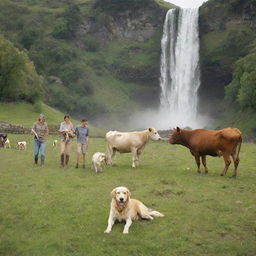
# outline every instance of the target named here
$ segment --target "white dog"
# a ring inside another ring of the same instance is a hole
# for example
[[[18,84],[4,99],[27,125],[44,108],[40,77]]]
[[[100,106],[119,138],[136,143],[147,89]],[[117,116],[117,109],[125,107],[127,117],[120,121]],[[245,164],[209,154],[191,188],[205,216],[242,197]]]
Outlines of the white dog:
[[[27,146],[27,142],[25,141],[20,141],[22,142],[18,142],[17,145],[17,149],[21,150],[25,150],[26,151]]]
[[[7,138],[4,144],[4,148],[11,148],[10,142],[11,141]]]
[[[57,147],[58,140],[53,140],[53,148],[56,149]]]
[[[107,157],[105,153],[97,152],[92,156],[92,164],[94,168],[96,173],[100,171],[101,173],[103,170],[103,166],[106,165],[107,161]]]
[[[145,219],[153,220],[155,216],[156,217],[163,217],[164,215],[158,211],[154,211],[148,208],[141,202],[137,200],[133,199],[130,198],[131,194],[129,190],[125,187],[117,187],[111,192],[111,196],[112,198],[110,212],[109,216],[107,230],[106,228],[105,233],[110,233],[114,224],[116,220],[121,221],[126,221],[125,228],[124,226],[123,234],[128,234],[129,228],[132,224],[132,220],[136,220],[140,218]]]

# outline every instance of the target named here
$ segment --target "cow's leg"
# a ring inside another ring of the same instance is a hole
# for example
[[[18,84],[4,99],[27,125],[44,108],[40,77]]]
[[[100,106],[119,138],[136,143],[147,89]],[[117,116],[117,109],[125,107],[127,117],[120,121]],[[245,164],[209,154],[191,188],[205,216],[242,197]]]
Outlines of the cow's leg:
[[[136,166],[140,165],[139,164],[139,160],[143,150],[142,149],[138,149],[137,152],[137,161]]]
[[[239,156],[235,157],[235,154],[232,154],[232,158],[234,163],[234,172],[233,177],[236,177],[237,175],[237,168],[238,166],[240,161]]]
[[[132,167],[135,168],[136,168],[136,165],[138,160],[137,149],[132,149]]]
[[[201,156],[202,162],[202,163],[205,169],[205,173],[207,174],[208,173],[208,169],[206,165],[206,157],[205,155]]]
[[[112,159],[114,156],[116,152],[116,150],[110,145],[108,145],[107,150],[107,163],[108,165],[112,165]]]
[[[230,164],[231,164],[230,155],[229,153],[223,153],[223,157],[225,162],[225,166],[222,173],[221,172],[221,176],[224,176],[226,174]]]
[[[201,173],[200,168],[200,156],[197,154],[194,155],[197,165],[198,169],[197,172],[200,173]]]

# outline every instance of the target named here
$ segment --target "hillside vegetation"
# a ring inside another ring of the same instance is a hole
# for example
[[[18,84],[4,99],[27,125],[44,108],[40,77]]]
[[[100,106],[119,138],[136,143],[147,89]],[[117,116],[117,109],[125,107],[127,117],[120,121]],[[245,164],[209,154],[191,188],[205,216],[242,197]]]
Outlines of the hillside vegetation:
[[[62,121],[65,114],[45,104],[40,102],[34,105],[28,103],[22,102],[17,102],[15,103],[0,103],[0,120],[5,122],[17,125],[21,125],[27,128],[31,128],[34,122],[38,119],[39,113],[43,113],[46,117],[46,121],[51,131],[55,131],[59,129],[59,126]],[[90,129],[90,136],[105,136],[105,129],[96,128],[95,126],[91,124],[90,119],[88,126]],[[80,120],[74,119],[71,115],[71,119],[74,126],[80,124]]]
[[[136,108],[150,104],[158,104],[158,98],[154,96],[158,91],[158,82],[160,47],[160,39],[162,31],[162,26],[166,11],[173,6],[161,0],[145,0],[141,1],[127,0],[123,1],[109,0],[105,1],[97,0],[70,0],[65,1],[57,0],[1,0],[0,5],[0,32],[6,39],[10,41],[33,61],[37,72],[42,78],[42,90],[40,94],[42,100],[46,103],[63,111],[80,116],[97,119],[98,115],[109,117],[114,116],[126,116]],[[28,85],[30,89],[35,87]]]
[[[200,9],[200,25],[201,47],[201,57],[202,85],[200,89],[202,105],[206,111],[210,111],[216,116],[219,121],[220,126],[239,126],[248,135],[255,135],[256,133],[256,72],[256,30],[256,22],[255,18],[256,10],[256,0],[208,0]]]

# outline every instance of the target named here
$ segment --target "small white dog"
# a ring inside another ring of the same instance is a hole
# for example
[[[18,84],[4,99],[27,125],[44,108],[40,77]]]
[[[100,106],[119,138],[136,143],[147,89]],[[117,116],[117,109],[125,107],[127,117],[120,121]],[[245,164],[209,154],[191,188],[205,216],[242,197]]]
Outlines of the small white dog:
[[[53,140],[53,148],[56,149],[57,148],[58,140]]]
[[[18,142],[17,145],[17,149],[21,150],[25,150],[26,151],[27,146],[27,142],[25,141],[20,141],[22,142]]]
[[[140,218],[144,219],[153,220],[155,216],[156,217],[163,217],[164,215],[158,211],[154,211],[148,208],[141,202],[137,200],[133,199],[130,198],[131,194],[129,190],[125,187],[118,187],[114,189],[113,189],[111,193],[112,198],[110,212],[109,216],[107,230],[106,228],[105,233],[110,233],[115,222],[117,220],[120,222],[124,220],[126,223],[123,232],[123,234],[128,234],[129,228],[132,224],[132,220],[136,220]]]
[[[7,138],[4,144],[4,148],[11,148],[10,142],[11,141]]]
[[[106,165],[107,161],[107,157],[105,153],[97,152],[92,156],[92,164],[94,168],[96,173],[100,171],[101,173],[103,170],[103,166]]]

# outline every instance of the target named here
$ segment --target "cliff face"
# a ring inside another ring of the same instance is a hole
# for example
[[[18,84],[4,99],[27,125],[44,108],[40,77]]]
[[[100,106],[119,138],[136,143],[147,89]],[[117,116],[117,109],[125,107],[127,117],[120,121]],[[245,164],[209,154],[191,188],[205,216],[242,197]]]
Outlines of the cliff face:
[[[116,39],[120,40],[136,41],[141,42],[145,42],[151,38],[157,31],[161,30],[165,14],[168,9],[160,6],[159,4],[149,2],[148,4],[135,10],[129,9],[114,13],[104,12],[104,7],[100,8],[96,6],[94,9],[97,15],[93,16],[86,17],[83,19],[83,23],[79,27],[76,34],[78,38],[84,36],[88,34],[94,34],[97,39],[103,44]]]

